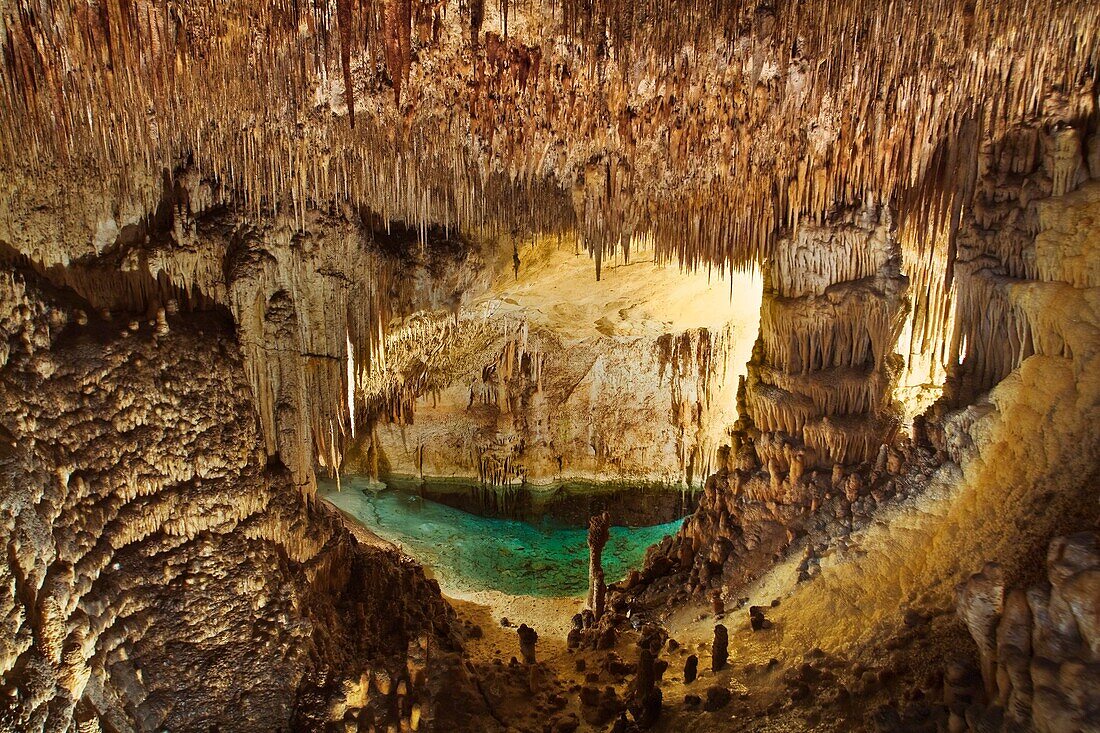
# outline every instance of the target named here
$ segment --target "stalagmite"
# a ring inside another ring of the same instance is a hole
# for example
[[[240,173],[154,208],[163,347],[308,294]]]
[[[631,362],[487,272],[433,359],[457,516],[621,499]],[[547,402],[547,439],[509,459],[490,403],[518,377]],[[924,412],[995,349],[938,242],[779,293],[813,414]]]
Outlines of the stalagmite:
[[[685,661],[684,674],[684,680],[685,684],[691,684],[696,679],[698,672],[698,657],[693,654],[688,656],[687,660]]]
[[[536,646],[538,639],[538,635],[536,631],[525,624],[521,624],[517,631],[519,639],[520,649],[524,664],[532,665],[536,663]]]
[[[601,514],[593,516],[589,520],[587,541],[589,548],[589,588],[586,606],[592,610],[597,620],[603,616],[606,593],[606,587],[602,565],[602,552],[609,538],[610,524],[610,516],[606,511]]]
[[[1048,583],[1027,589],[1006,589],[1002,569],[991,562],[959,587],[957,611],[978,646],[982,679],[985,687],[984,702],[966,716],[967,730],[980,730],[1002,715],[1008,724],[1046,731],[1085,729],[1095,721],[1093,715],[1100,697],[1096,676],[1089,673],[1100,660],[1100,626],[1096,624],[1100,583],[1100,538],[1094,530],[1052,540],[1046,560]]]
[[[713,672],[717,672],[725,668],[728,660],[728,632],[726,627],[722,624],[717,624],[714,628],[714,634],[712,648],[712,659],[711,668]]]

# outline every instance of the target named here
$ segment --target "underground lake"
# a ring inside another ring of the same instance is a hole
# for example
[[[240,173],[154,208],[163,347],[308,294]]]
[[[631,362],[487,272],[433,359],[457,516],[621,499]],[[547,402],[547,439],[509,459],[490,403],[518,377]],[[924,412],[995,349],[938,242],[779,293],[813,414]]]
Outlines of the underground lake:
[[[662,508],[653,515],[660,523],[637,526],[644,519],[639,509],[616,511],[618,491],[596,491],[589,485],[573,484],[548,492],[486,490],[443,483],[416,486],[407,481],[388,482],[386,487],[361,477],[343,477],[338,486],[336,481],[319,481],[319,495],[377,535],[395,544],[430,569],[443,587],[466,591],[495,591],[515,596],[576,597],[586,593],[588,557],[586,511],[611,510],[613,525],[602,559],[609,583],[623,578],[632,569],[641,567],[648,547],[677,531],[694,503],[690,495],[667,489],[642,492],[642,496],[660,493],[672,498],[650,504]],[[497,501],[486,501],[484,491],[493,491]],[[457,504],[480,511],[476,514],[447,504]],[[513,511],[503,511],[505,507],[518,507]]]

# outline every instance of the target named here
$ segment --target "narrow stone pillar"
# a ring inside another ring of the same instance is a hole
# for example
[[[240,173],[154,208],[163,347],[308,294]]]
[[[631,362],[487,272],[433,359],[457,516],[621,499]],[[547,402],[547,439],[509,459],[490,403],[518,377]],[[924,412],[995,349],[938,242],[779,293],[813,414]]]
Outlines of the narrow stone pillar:
[[[597,622],[603,614],[606,597],[606,586],[602,564],[602,552],[609,538],[610,524],[610,516],[606,511],[589,519],[588,542],[590,551],[588,607],[592,610]]]

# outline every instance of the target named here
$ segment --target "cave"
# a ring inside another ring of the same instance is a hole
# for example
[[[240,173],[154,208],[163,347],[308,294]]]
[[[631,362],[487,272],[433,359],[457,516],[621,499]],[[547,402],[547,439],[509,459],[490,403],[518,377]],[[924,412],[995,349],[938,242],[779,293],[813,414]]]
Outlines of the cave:
[[[321,1],[10,0],[0,6],[0,504],[7,560],[0,571],[0,731],[106,733],[157,731],[497,731],[501,733],[798,731],[1074,733],[1100,730],[1100,4],[1083,0],[733,0]]]

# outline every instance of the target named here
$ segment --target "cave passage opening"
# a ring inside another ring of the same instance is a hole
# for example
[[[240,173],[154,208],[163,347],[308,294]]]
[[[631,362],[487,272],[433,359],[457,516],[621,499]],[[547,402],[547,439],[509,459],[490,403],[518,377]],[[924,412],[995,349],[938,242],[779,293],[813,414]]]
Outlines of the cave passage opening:
[[[610,583],[642,565],[647,548],[674,532],[694,510],[703,481],[717,468],[718,455],[737,419],[737,391],[758,334],[763,283],[756,267],[734,272],[690,271],[660,263],[642,241],[631,247],[631,256],[604,263],[598,283],[590,256],[554,239],[535,239],[513,247],[473,246],[444,262],[426,253],[432,277],[423,279],[425,289],[451,282],[450,311],[425,306],[394,317],[385,329],[385,360],[355,386],[409,383],[404,375],[419,374],[415,390],[399,390],[401,405],[388,404],[369,428],[361,430],[346,457],[339,481],[321,482],[321,495],[376,535],[395,543],[433,570],[445,589],[499,591],[508,595],[577,596],[587,585],[585,530],[589,517],[608,510],[613,526],[606,571]],[[426,291],[409,302],[440,303],[439,293]],[[449,326],[432,330],[444,318]]]

